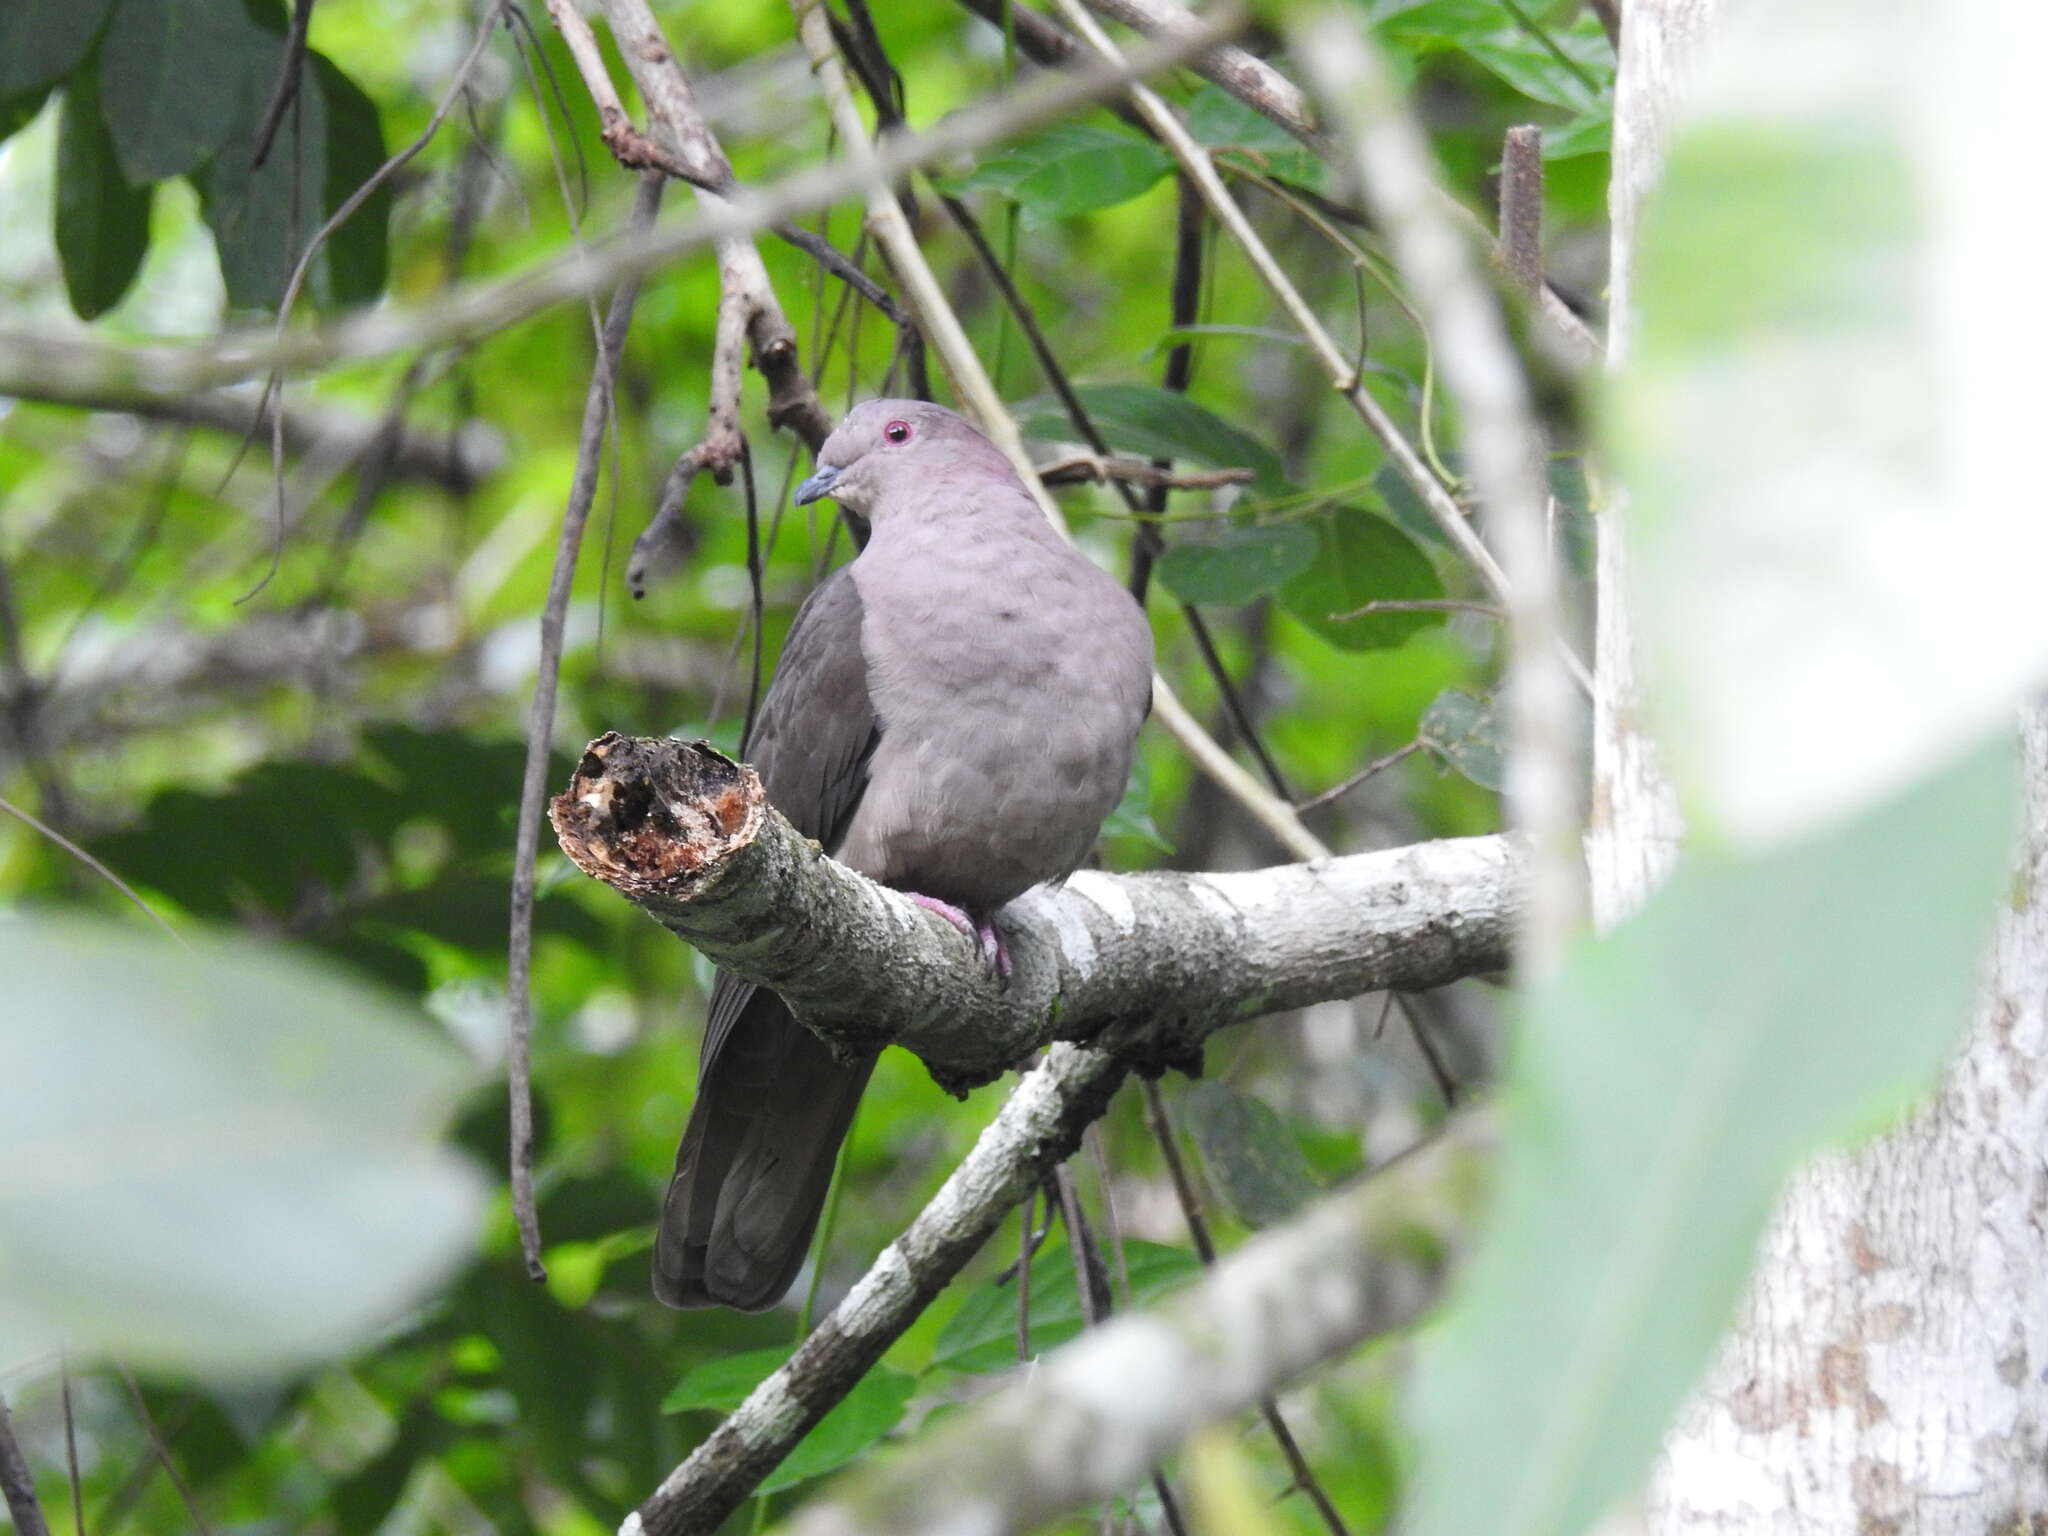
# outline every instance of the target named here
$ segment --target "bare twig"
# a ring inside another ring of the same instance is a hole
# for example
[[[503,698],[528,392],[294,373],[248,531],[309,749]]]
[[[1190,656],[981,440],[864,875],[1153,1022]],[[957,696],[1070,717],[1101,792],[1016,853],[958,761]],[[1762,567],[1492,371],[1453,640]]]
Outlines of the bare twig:
[[[1385,613],[1408,612],[1469,612],[1496,619],[1507,618],[1505,610],[1494,604],[1457,599],[1387,599],[1369,602],[1355,609],[1329,615],[1331,621],[1345,621]]]
[[[1500,313],[1457,231],[1439,215],[1427,141],[1402,104],[1383,61],[1354,16],[1330,10],[1303,29],[1301,53],[1345,128],[1363,185],[1430,327],[1443,375],[1459,406],[1471,472],[1513,574],[1504,594],[1514,646],[1508,688],[1512,744],[1506,788],[1511,821],[1530,836],[1535,860],[1529,926],[1519,958],[1534,976],[1556,967],[1584,912],[1584,877],[1577,811],[1576,701],[1565,665],[1557,565],[1547,532],[1548,494],[1543,475],[1543,444],[1530,396]]]
[[[310,22],[316,0],[297,0],[292,13],[278,76],[255,133],[251,165],[259,169],[264,165],[285,112],[293,103],[301,88]]]
[[[1503,265],[1514,285],[1533,297],[1543,286],[1543,218],[1544,176],[1541,128],[1532,124],[1509,128],[1504,137],[1499,193],[1499,246]]]
[[[1048,485],[1117,482],[1169,490],[1203,490],[1252,483],[1256,472],[1246,468],[1229,468],[1206,471],[1177,471],[1161,464],[1090,454],[1073,455],[1038,467],[1039,479]]]
[[[597,486],[618,367],[641,282],[628,277],[612,296],[586,396],[576,463],[540,628],[540,657],[528,725],[511,899],[508,975],[508,1079],[511,1127],[509,1151],[514,1208],[527,1270],[536,1281],[545,1277],[533,1187],[534,1138],[530,1081],[531,996],[530,981],[535,871],[567,611],[584,530]],[[644,172],[630,219],[639,228],[652,224],[664,184],[660,174]]]
[[[194,1492],[171,1455],[168,1441],[161,1431],[133,1374],[124,1367],[119,1372],[141,1425],[150,1444],[153,1457],[172,1484],[198,1536],[211,1536],[210,1528],[200,1511]]]
[[[65,1434],[67,1476],[73,1520],[73,1536],[89,1536],[85,1517],[72,1390],[72,1377],[68,1360],[60,1363],[60,1398]]]
[[[0,1493],[4,1498],[18,1536],[51,1536],[39,1501],[33,1477],[14,1431],[12,1418],[4,1400],[0,1400]]]
[[[4,798],[0,798],[0,810],[25,824],[92,870],[153,921],[182,948],[188,948],[183,937],[130,886],[95,856],[38,818]]]
[[[89,333],[0,330],[0,394],[23,393],[39,398],[65,398],[116,388],[131,396],[164,399],[265,374],[274,368],[309,369],[491,335],[555,305],[607,291],[622,278],[658,267],[684,253],[824,207],[846,195],[847,166],[828,161],[735,200],[740,204],[611,241],[598,249],[551,257],[504,279],[460,286],[430,303],[368,307],[328,326],[279,336],[272,327],[233,332],[200,343],[127,345]],[[1201,33],[1138,49],[1125,64],[1039,79],[976,110],[957,113],[922,134],[900,136],[877,151],[872,173],[888,178],[955,155],[977,152],[1114,94],[1138,74],[1157,72],[1223,35],[1225,27],[1206,21]]]
[[[1297,810],[1306,812],[1335,801],[1387,769],[1396,765],[1422,748],[1423,743],[1418,739],[1374,760],[1336,785],[1298,804]]]

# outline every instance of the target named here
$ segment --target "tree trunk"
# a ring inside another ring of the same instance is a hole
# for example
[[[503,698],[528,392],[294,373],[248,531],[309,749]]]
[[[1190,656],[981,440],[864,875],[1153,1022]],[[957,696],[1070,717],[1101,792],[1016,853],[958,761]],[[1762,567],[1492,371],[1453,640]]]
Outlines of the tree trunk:
[[[2048,1047],[2048,711],[2034,709],[2025,720],[2027,815],[2015,904],[2002,915],[1980,1012],[1939,1096],[1905,1126],[1850,1155],[1828,1155],[1794,1179],[1773,1221],[1748,1298],[1707,1379],[1667,1443],[1650,1498],[1652,1532],[2022,1533],[2048,1524],[2048,1402],[2042,1386],[2048,1359],[2048,1073],[2039,1068]]]
[[[1749,1295],[1704,1382],[1667,1439],[1648,1494],[1647,1528],[1658,1536],[1711,1532],[2016,1533],[2048,1529],[2048,1251],[2048,1074],[2036,1066],[2048,1049],[2048,710],[2026,716],[2027,820],[2022,869],[2013,906],[2003,915],[1978,1018],[1943,1090],[1907,1124],[1855,1153],[1825,1156],[1793,1179],[1767,1234]],[[1611,515],[1601,530],[1594,807],[1588,842],[1595,916],[1605,926],[1628,914],[1670,869],[1682,828],[1653,746],[1640,731],[1635,655],[1624,592],[1625,552]],[[1660,168],[1665,133],[1719,0],[1632,0],[1624,11],[1614,150],[1612,357],[1628,352],[1636,215]]]

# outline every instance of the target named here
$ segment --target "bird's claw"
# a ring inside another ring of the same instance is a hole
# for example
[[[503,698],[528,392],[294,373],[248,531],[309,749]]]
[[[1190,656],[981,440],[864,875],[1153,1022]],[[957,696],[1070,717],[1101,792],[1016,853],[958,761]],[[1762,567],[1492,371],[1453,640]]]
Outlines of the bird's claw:
[[[991,922],[978,923],[964,910],[942,900],[917,892],[904,892],[914,903],[940,916],[975,944],[978,953],[989,975],[1007,981],[1011,973],[1011,963],[1004,940]]]

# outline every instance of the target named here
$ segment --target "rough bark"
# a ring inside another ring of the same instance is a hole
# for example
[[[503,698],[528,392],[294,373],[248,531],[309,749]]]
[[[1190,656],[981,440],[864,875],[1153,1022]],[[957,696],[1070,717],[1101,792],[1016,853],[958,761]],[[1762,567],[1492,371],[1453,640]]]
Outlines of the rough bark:
[[[2029,805],[2014,902],[2002,916],[1976,1022],[1939,1095],[1906,1125],[1850,1156],[1828,1155],[1795,1179],[1775,1216],[1743,1314],[1666,1448],[1648,1509],[1653,1532],[1856,1532],[1867,1535],[2032,1532],[2048,1527],[2048,1401],[2042,1386],[2048,1355],[2048,1080],[2041,1064],[2048,1051],[2048,712],[2033,710],[2024,724]]]
[[[1006,982],[988,976],[969,941],[938,916],[834,862],[768,806],[756,775],[702,744],[609,735],[593,743],[551,815],[564,849],[582,870],[619,890],[718,964],[783,994],[799,1017],[825,1037],[859,1052],[893,1042],[915,1051],[949,1088],[988,1082],[1049,1040],[1089,1040],[1148,1070],[1190,1060],[1206,1033],[1236,1020],[1379,989],[1420,990],[1502,965],[1520,904],[1521,850],[1500,836],[1453,840],[1238,873],[1113,876],[1084,870],[1056,890],[1042,887],[1004,909],[1000,919],[1013,967]]]

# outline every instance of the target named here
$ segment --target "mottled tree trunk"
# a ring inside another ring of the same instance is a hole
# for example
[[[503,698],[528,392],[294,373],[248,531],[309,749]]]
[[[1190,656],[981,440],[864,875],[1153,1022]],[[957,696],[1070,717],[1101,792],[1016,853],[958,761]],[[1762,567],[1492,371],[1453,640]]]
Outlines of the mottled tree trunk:
[[[1976,1023],[1940,1094],[1905,1126],[1849,1155],[1827,1155],[1793,1179],[1770,1227],[1745,1304],[1704,1381],[1667,1440],[1647,1498],[1647,1528],[1658,1536],[1700,1533],[2012,1533],[2048,1531],[2048,1065],[2048,714],[2036,709],[2025,720],[2028,790],[2024,865],[2001,923]],[[1682,828],[1653,746],[1641,732],[1635,654],[1623,586],[1626,555],[1611,517],[1601,536],[1594,805],[1588,844],[1595,915],[1604,926],[1626,916],[1670,869]],[[1613,210],[1613,356],[1628,352],[1637,213],[1661,166],[1664,137],[1703,40],[1716,21],[1719,0],[1633,0],[1625,7],[1615,134]]]
[[[1906,1125],[1849,1155],[1828,1155],[1794,1179],[1775,1216],[1741,1317],[1666,1447],[1649,1504],[1652,1532],[1856,1532],[1861,1536],[2034,1533],[2048,1527],[2048,1072],[2048,712],[2026,717],[2027,814],[2022,869],[2001,920],[1978,1015],[1940,1094]]]

